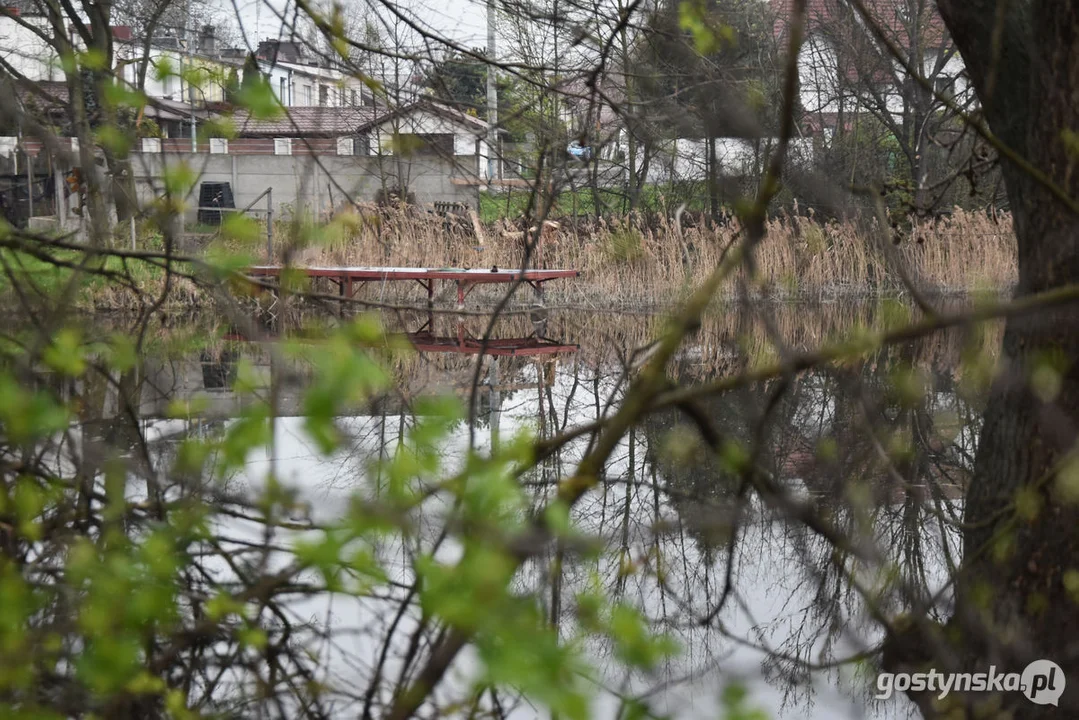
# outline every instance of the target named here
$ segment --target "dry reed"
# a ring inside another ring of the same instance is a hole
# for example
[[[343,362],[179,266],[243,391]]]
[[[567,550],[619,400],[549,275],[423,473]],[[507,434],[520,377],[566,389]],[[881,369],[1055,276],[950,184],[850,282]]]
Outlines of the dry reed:
[[[901,235],[877,232],[850,222],[820,222],[806,216],[784,216],[768,221],[765,238],[756,249],[756,277],[740,272],[754,298],[821,301],[830,299],[902,295],[905,288],[895,265],[899,262],[921,292],[936,295],[1007,292],[1016,281],[1016,244],[1009,217],[996,221],[982,213],[959,211],[940,221],[916,222]],[[586,230],[569,223],[547,229],[531,266],[578,269],[580,279],[547,283],[547,302],[596,309],[646,309],[672,306],[712,270],[741,231],[734,225],[679,227],[663,217],[651,223],[634,216],[596,221]],[[459,268],[521,267],[526,234],[506,221],[483,227],[483,245],[468,218],[445,218],[413,209],[359,207],[340,212],[324,227],[284,222],[278,228],[277,261],[307,266],[327,265]],[[95,287],[79,299],[81,308],[122,310],[140,305],[138,296],[131,289]],[[423,293],[410,283],[392,283],[382,286],[370,283],[361,291],[365,300],[418,303]],[[173,281],[167,307],[197,307],[205,294],[190,283]],[[146,272],[137,282],[145,296],[153,297],[165,287],[163,274]],[[489,303],[504,289],[500,286],[479,289],[469,297]],[[736,299],[738,283],[729,281],[719,299]],[[216,250],[243,250],[217,240]],[[438,300],[453,301],[453,288]],[[527,302],[530,296],[525,291],[517,299]],[[315,290],[337,292],[328,285]]]
[[[900,236],[889,230],[882,233],[848,222],[821,222],[802,216],[777,218],[767,222],[767,235],[756,250],[757,274],[747,283],[754,298],[810,300],[903,294],[904,286],[896,266],[897,261],[922,292],[939,295],[1007,291],[1016,280],[1016,245],[1009,221],[994,221],[983,213],[958,211],[936,222],[918,222]],[[568,224],[548,231],[532,266],[581,270],[579,280],[548,284],[548,301],[606,308],[670,306],[710,272],[739,233],[737,226],[675,227],[671,220],[650,224],[635,216],[611,220],[601,219],[586,232]],[[520,267],[524,251],[524,233],[504,221],[485,227],[486,245],[479,245],[472,224],[413,211],[360,208],[339,213],[322,239],[288,255],[296,265],[399,266],[452,268]],[[383,287],[376,291],[381,298],[398,297],[401,291],[414,294],[414,288]],[[726,298],[735,297],[735,282],[725,288]]]

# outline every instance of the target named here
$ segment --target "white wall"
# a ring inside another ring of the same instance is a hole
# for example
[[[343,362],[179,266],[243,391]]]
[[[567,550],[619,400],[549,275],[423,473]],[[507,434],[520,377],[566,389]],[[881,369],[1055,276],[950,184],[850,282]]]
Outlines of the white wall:
[[[225,96],[225,84],[229,72],[234,66],[224,62],[197,56],[173,49],[151,48],[149,52],[149,66],[146,72],[144,90],[149,97],[160,99],[166,98],[178,102],[221,102]],[[142,62],[143,48],[140,43],[114,43],[115,62],[127,61],[120,72],[122,79],[133,85],[137,83],[139,68]],[[186,79],[181,79],[180,74],[189,72],[193,66],[205,71],[192,89]],[[166,68],[170,71],[170,77],[158,79],[158,72]]]
[[[322,105],[336,107],[353,105],[352,98],[353,90],[356,95],[356,105],[362,105],[365,97],[370,97],[370,90],[360,81],[335,69],[323,68],[291,63],[279,63],[272,65],[262,62],[263,71],[270,75],[271,87],[281,103],[286,106]],[[324,103],[320,102],[320,88],[326,88],[328,100]],[[310,87],[310,102],[303,90]],[[281,92],[281,80],[285,81],[285,94]]]
[[[394,133],[407,134],[452,134],[454,138],[454,156],[477,156],[476,168],[469,168],[481,178],[486,178],[489,150],[485,137],[486,131],[482,127],[467,125],[428,111],[419,110],[387,121],[377,126],[372,132],[372,152],[376,154],[393,155],[392,140]]]
[[[321,86],[327,89],[327,106],[351,106],[351,92],[356,90],[357,104],[362,104],[364,95],[370,96],[370,91],[358,80],[344,75],[337,70],[285,63],[272,64],[261,61],[261,69],[267,75],[270,86],[278,100],[286,107],[312,105],[319,105]],[[225,82],[231,70],[235,70],[242,82],[243,61],[234,59],[225,60],[194,55],[174,49],[152,48],[150,52],[151,68],[146,74],[145,91],[150,97],[190,102],[192,96],[185,81],[182,97],[180,77],[171,77],[163,80],[157,79],[152,68],[166,62],[174,74],[193,65],[206,68],[216,77],[216,82],[207,82],[195,90],[194,102],[219,102],[225,100]],[[116,43],[117,59],[124,58],[131,59],[141,57],[143,49],[140,43]],[[123,67],[122,76],[130,83],[136,83],[138,61]],[[310,102],[306,97],[304,88],[310,88]]]
[[[0,18],[0,56],[19,73],[34,82],[64,80],[57,56],[49,44],[32,30],[24,26],[17,19],[5,16]],[[19,18],[24,22],[43,30],[48,37],[52,34],[46,19],[42,17],[26,16]]]
[[[829,43],[819,35],[812,35],[804,42],[799,55],[798,67],[800,86],[800,101],[807,114],[836,114],[842,109],[846,112],[857,112],[860,106],[863,110],[871,104],[876,107],[876,101],[869,97],[857,97],[855,88],[840,82],[842,70],[839,66],[836,54]],[[957,100],[963,101],[969,97],[971,89],[964,75],[964,66],[960,55],[956,52],[946,62],[940,76],[944,78],[957,78],[952,87]],[[902,96],[893,87],[879,91],[884,95],[887,110],[899,119],[902,114],[904,105]],[[934,71],[938,56],[932,52],[928,52],[925,59],[923,74],[929,77]],[[896,73],[902,75],[901,65],[896,61]]]
[[[813,114],[838,112],[841,93],[839,85],[839,70],[836,54],[828,43],[818,36],[811,36],[804,42],[799,54],[798,66],[801,104],[805,112]]]
[[[702,181],[707,179],[707,142],[703,139],[681,138],[675,141],[667,141],[649,163],[647,183],[665,183],[675,181]],[[735,138],[717,138],[715,144],[718,177],[726,177],[752,174],[757,171],[770,149],[776,147],[777,139],[764,138],[757,143],[750,140]],[[793,138],[788,148],[788,158],[796,163],[806,163],[812,158],[812,140]],[[628,148],[623,141],[620,145],[624,163],[628,163]]]

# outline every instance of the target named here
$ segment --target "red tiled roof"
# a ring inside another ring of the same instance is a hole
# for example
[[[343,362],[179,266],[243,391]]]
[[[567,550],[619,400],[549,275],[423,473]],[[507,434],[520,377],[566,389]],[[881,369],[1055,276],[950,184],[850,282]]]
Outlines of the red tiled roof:
[[[394,109],[387,109],[382,113],[371,118],[365,125],[363,129],[367,129],[375,125],[386,121],[393,117],[401,116],[417,110],[424,110],[464,125],[471,125],[476,132],[485,132],[487,127],[486,121],[462,111],[456,108],[437,101],[428,97],[423,97]]]
[[[842,75],[849,82],[869,82],[876,85],[885,85],[893,81],[894,66],[889,52],[876,38],[852,3],[845,0],[807,0],[806,37],[820,36],[835,50]],[[916,0],[862,0],[871,20],[901,51],[908,52],[917,46],[925,51],[942,49],[950,45],[949,35],[935,3],[921,3]],[[792,16],[794,0],[778,0],[775,33],[777,39],[782,40]],[[915,22],[909,14],[916,11],[921,4],[922,16]]]
[[[376,109],[372,107],[350,106],[337,107],[327,106],[287,107],[282,115],[272,120],[252,118],[246,111],[240,110],[231,117],[239,137],[336,137],[354,134],[367,125],[376,117]]]
[[[925,49],[937,49],[950,45],[949,34],[934,2],[924,3],[917,0],[862,0],[870,17],[901,48],[906,49],[912,47],[915,33],[920,35],[919,41]],[[848,35],[861,34],[868,31],[855,23],[862,23],[858,11],[848,0],[806,0],[807,10],[807,36],[819,31],[829,35]],[[793,12],[793,0],[776,0],[776,12],[775,34],[777,38],[784,36]],[[910,16],[920,5],[922,9],[922,16],[918,22],[913,22]]]
[[[487,126],[485,121],[442,104],[424,98],[396,109],[378,108],[367,106],[311,106],[286,108],[284,114],[273,120],[253,119],[246,111],[238,110],[232,119],[239,137],[338,137],[357,134],[393,117],[417,110],[426,110],[467,126],[472,126],[476,132],[485,131]]]

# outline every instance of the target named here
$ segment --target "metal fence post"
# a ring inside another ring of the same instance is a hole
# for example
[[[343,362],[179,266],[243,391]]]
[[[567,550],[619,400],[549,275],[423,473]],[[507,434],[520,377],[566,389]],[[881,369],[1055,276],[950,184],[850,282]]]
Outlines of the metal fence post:
[[[34,160],[27,150],[26,154],[27,160],[27,183],[28,211],[27,228],[32,230],[32,220],[34,216],[34,179],[33,164]]]
[[[267,189],[267,263],[272,262],[273,254],[273,215],[272,188]]]

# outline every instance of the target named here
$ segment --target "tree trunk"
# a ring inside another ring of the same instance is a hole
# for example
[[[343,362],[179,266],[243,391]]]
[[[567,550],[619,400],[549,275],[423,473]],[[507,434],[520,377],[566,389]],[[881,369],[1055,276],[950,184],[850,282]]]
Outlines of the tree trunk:
[[[1032,703],[1020,692],[1006,692],[997,698],[1014,719],[1079,716],[1079,655],[1072,646],[1079,635],[1079,598],[1074,589],[1079,556],[1079,464],[1061,472],[1076,444],[1079,403],[1079,324],[1075,310],[1065,309],[1032,318],[1008,321],[1005,331],[1001,372],[991,390],[972,481],[966,496],[962,571],[956,586],[956,609],[945,634],[920,635],[918,643],[897,635],[885,646],[885,664],[895,667],[920,665],[965,672],[985,672],[994,664],[999,672],[1021,672],[1031,660],[1045,658],[1061,666],[1068,681],[1059,706]],[[939,0],[940,10],[964,58],[992,131],[1072,198],[1079,198],[1076,156],[1065,148],[1064,131],[1079,127],[1079,4],[1047,0],[1009,4],[1000,44],[993,40],[997,0]],[[1079,281],[1079,219],[1063,201],[1013,163],[1003,165],[1018,240],[1019,296]],[[915,697],[926,717],[939,715],[951,701],[974,705],[993,701],[991,693],[974,693],[935,704],[927,697]],[[1017,496],[1030,513],[1016,514]]]
[[[719,217],[719,201],[718,178],[716,151],[716,139],[710,133],[706,139],[707,164],[708,174],[707,179],[710,215],[713,221],[718,221]]]

